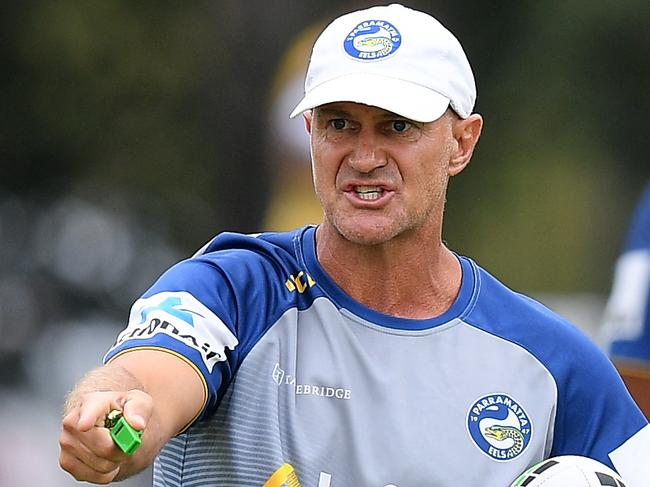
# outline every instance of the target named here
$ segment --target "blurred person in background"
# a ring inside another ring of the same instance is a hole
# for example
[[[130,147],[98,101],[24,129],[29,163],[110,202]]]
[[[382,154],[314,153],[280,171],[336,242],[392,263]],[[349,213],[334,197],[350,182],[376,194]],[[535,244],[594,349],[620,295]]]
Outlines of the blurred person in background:
[[[325,29],[314,46],[303,97],[291,116],[303,115],[310,136],[314,185],[325,214],[321,224],[283,233],[219,234],[192,258],[173,266],[133,305],[128,325],[105,357],[105,365],[88,373],[68,396],[60,441],[60,465],[79,479],[103,484],[124,478],[154,462],[154,485],[297,485],[296,475],[305,486],[445,485],[507,485],[529,466],[551,456],[571,453],[588,456],[617,468],[632,486],[640,487],[650,474],[648,463],[638,460],[650,454],[650,428],[609,360],[581,331],[534,300],[512,291],[470,259],[452,252],[442,241],[442,225],[448,181],[469,164],[483,127],[483,117],[473,112],[476,92],[472,70],[457,39],[431,16],[397,5],[354,12],[338,18]],[[142,447],[132,458],[118,451],[103,423],[110,410],[120,410],[135,429],[144,430]]]
[[[621,254],[616,263],[611,292],[605,308],[604,321],[601,331],[601,341],[607,352],[615,362],[633,393],[646,413],[650,416],[650,183],[647,183],[630,221]]]
[[[274,75],[270,93],[268,148],[268,159],[273,168],[269,171],[272,176],[270,195],[263,224],[264,229],[271,229],[275,231],[285,231],[310,223],[316,224],[322,219],[322,209],[313,189],[310,160],[309,136],[305,130],[304,123],[300,118],[287,119],[287,115],[293,108],[296,100],[302,96],[305,76],[311,48],[316,38],[325,26],[321,21],[306,28],[291,42],[290,47],[284,54]]]

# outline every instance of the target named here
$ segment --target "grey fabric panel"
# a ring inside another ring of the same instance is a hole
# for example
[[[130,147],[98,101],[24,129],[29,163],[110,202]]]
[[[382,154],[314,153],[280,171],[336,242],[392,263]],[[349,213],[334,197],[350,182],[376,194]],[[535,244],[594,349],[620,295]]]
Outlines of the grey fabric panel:
[[[272,327],[245,359],[215,417],[197,425],[165,448],[156,466],[156,486],[216,485],[221,486],[262,485],[284,461],[296,467],[302,487],[463,485],[508,485],[527,465],[549,453],[555,410],[555,384],[549,373],[527,350],[457,320],[429,330],[412,332],[379,327],[338,309],[325,298],[319,298],[305,311],[290,310]],[[509,461],[497,461],[479,448],[472,438],[467,427],[469,409],[480,397],[500,393],[516,399],[534,424],[529,443],[521,454]],[[182,480],[178,479],[179,457],[184,456]]]

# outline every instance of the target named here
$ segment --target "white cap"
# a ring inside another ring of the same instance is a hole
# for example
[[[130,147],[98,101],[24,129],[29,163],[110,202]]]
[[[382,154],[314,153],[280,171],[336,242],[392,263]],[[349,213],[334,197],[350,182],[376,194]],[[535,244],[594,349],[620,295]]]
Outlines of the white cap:
[[[378,107],[419,122],[430,122],[439,118],[449,106],[463,119],[472,113],[476,96],[475,82],[470,65],[459,41],[438,21],[429,15],[397,4],[379,6],[346,14],[333,21],[321,34],[314,45],[305,82],[305,96],[291,114],[291,118],[313,108],[332,102],[349,101]]]

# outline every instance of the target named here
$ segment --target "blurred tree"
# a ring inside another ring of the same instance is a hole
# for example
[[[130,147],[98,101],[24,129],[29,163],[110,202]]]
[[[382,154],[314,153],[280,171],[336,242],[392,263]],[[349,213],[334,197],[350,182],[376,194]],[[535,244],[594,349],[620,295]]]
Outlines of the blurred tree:
[[[190,3],[108,1],[90,0],[86,2],[33,0],[7,3],[0,23],[7,42],[0,43],[2,106],[0,122],[0,189],[43,200],[75,192],[101,201],[106,192],[125,193],[133,201],[131,210],[155,227],[156,214],[168,217],[175,240],[188,253],[219,230],[258,231],[270,190],[272,164],[267,160],[268,108],[271,79],[284,52],[304,27],[373,2],[323,2],[204,0]],[[477,108],[486,117],[486,128],[473,164],[450,188],[446,238],[452,247],[475,258],[518,289],[551,291],[606,290],[626,217],[648,172],[646,158],[648,140],[643,130],[649,97],[643,95],[650,78],[647,61],[650,4],[644,0],[592,3],[579,0],[536,2],[466,2],[413,0],[405,3],[438,16],[462,41],[475,68],[479,93]]]
[[[647,160],[648,139],[642,130],[649,99],[645,95],[650,77],[646,55],[650,47],[647,25],[650,18],[650,3],[639,0],[597,3],[572,0],[568,1],[487,3],[473,2],[454,10],[454,22],[476,69],[479,94],[477,108],[487,119],[484,133],[472,166],[451,185],[447,238],[452,246],[477,258],[515,288],[531,291],[575,292],[602,291],[608,287],[613,264],[629,210],[649,173]]]

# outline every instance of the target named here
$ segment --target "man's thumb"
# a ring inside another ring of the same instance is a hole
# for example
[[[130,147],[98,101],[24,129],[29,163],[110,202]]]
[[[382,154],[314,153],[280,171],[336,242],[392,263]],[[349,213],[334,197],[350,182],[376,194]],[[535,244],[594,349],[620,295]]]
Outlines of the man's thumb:
[[[141,431],[145,429],[151,414],[152,408],[152,401],[151,396],[141,391],[134,390],[128,392],[123,407],[123,415],[127,422],[134,428]]]

